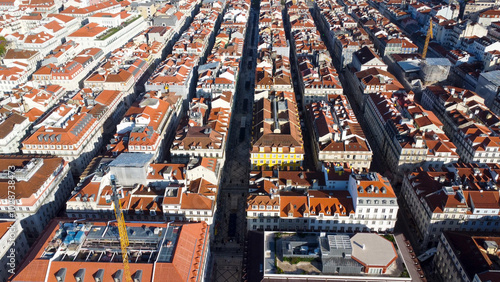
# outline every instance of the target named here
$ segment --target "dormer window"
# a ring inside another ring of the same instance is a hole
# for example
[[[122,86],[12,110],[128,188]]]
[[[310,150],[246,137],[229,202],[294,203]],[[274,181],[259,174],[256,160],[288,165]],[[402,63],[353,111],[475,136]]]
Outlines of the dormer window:
[[[252,205],[252,209],[258,209],[258,206],[256,205]]]
[[[289,212],[288,215],[289,217],[293,217],[293,212]]]
[[[272,206],[268,205],[267,208],[267,210],[272,210]]]
[[[264,210],[265,208],[265,206],[264,205],[260,205],[259,209]]]

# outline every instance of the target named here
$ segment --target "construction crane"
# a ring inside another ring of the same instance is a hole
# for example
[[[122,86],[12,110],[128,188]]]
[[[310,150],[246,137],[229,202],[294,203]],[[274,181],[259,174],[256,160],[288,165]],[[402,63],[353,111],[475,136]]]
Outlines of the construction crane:
[[[132,282],[130,270],[128,257],[128,253],[127,249],[129,245],[129,241],[124,218],[123,214],[121,210],[121,200],[118,193],[116,185],[116,179],[114,175],[111,175],[110,177],[112,188],[113,196],[113,200],[114,210],[118,227],[119,234],[120,238],[120,242],[122,254],[124,271],[124,277],[126,282]]]
[[[433,33],[432,31],[433,27],[432,23],[432,19],[431,17],[429,24],[429,29],[428,29],[426,38],[423,51],[422,54],[422,58],[425,59],[426,57],[427,52],[430,39],[433,37]]]

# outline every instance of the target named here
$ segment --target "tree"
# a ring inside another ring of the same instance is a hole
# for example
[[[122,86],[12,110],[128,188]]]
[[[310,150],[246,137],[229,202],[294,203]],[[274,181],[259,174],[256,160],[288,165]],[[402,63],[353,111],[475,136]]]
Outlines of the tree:
[[[0,56],[3,56],[5,53],[7,48],[8,42],[3,36],[0,36]]]

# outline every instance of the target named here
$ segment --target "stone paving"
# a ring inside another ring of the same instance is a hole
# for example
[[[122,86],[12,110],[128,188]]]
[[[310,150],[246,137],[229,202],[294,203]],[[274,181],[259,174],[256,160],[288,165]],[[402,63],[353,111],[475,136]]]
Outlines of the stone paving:
[[[227,146],[226,158],[220,192],[218,196],[218,205],[214,223],[216,230],[211,244],[213,266],[210,281],[223,282],[242,281],[244,246],[247,233],[246,220],[246,201],[250,168],[250,142],[253,100],[253,89],[247,89],[245,84],[253,85],[255,65],[256,48],[248,45],[252,42],[252,36],[256,36],[258,13],[252,6],[248,33],[254,33],[246,38],[246,52],[242,58],[243,62],[235,95]],[[240,138],[241,124],[243,118],[246,122],[244,129],[244,138]],[[252,69],[247,67],[249,61],[252,61]],[[246,103],[242,102],[246,99]]]

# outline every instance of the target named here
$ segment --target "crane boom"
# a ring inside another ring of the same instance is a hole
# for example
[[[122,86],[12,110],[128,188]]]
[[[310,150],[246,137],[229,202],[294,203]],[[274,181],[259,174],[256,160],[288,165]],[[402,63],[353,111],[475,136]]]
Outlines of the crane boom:
[[[122,255],[124,270],[124,275],[125,281],[130,282],[132,281],[130,270],[128,257],[128,253],[127,249],[129,245],[129,241],[124,218],[123,214],[121,210],[121,200],[118,193],[116,186],[116,181],[114,175],[111,175],[111,180],[113,196],[113,200],[114,210],[119,232]]]
[[[422,54],[422,58],[425,59],[426,57],[427,52],[430,39],[433,38],[433,33],[432,31],[433,27],[432,22],[432,18],[431,17],[429,25],[429,29],[428,29],[426,38],[424,48]]]

